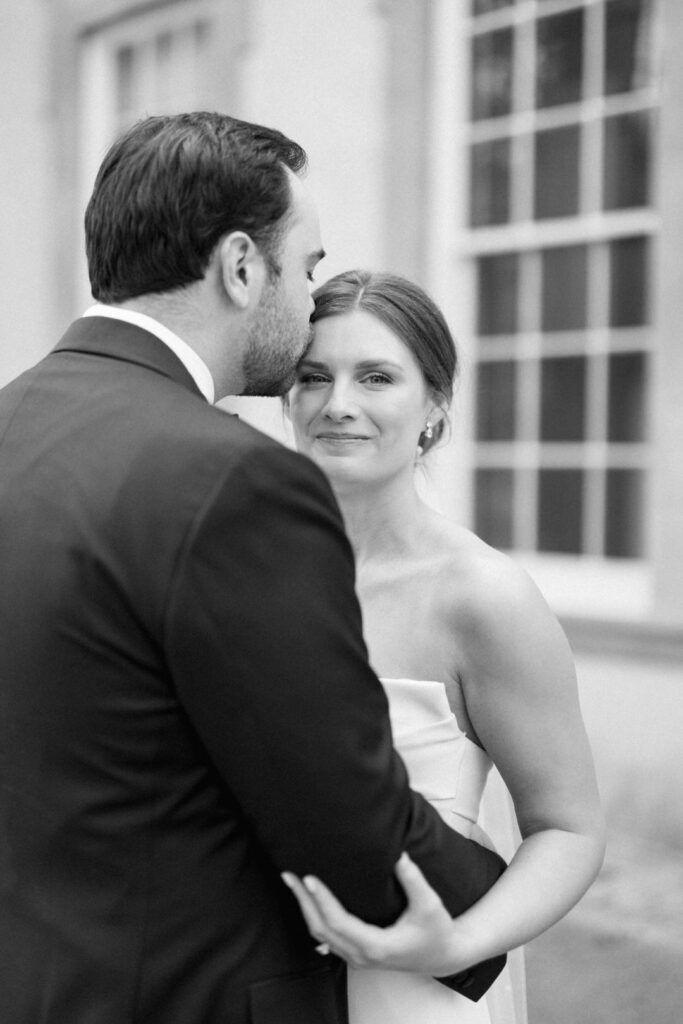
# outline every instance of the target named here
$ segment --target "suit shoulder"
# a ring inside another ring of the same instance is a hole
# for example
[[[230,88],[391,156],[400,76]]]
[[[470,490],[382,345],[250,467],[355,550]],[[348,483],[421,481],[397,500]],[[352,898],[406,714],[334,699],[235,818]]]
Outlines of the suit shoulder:
[[[164,453],[159,453],[160,462],[167,465],[170,458],[195,476],[206,477],[206,482],[217,498],[221,490],[234,491],[236,486],[246,491],[265,493],[275,489],[283,502],[287,494],[296,503],[296,496],[314,498],[337,511],[337,505],[327,478],[311,460],[235,416],[217,407],[203,404],[198,408],[193,396],[183,410],[176,409],[173,420],[171,444],[168,437],[163,443]],[[163,420],[159,420],[161,432],[165,431]]]
[[[226,462],[228,472],[239,471],[243,484],[257,491],[276,489],[283,503],[287,496],[297,504],[307,499],[313,499],[337,510],[337,504],[328,480],[320,468],[307,457],[298,453],[270,437],[245,424],[232,424],[234,444]]]
[[[330,489],[327,479],[321,470],[307,457],[298,453],[278,440],[238,418],[215,407],[209,409],[212,414],[212,425],[217,430],[216,441],[220,444],[227,444],[233,455],[253,468],[256,475],[260,469],[307,480],[313,485],[322,486],[326,491]]]

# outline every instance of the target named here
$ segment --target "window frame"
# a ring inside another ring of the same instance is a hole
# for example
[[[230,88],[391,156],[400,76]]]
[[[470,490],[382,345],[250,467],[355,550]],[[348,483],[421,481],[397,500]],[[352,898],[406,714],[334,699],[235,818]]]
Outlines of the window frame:
[[[520,288],[539,292],[539,270],[533,254],[545,247],[583,243],[592,246],[592,269],[604,278],[609,240],[644,235],[651,240],[650,268],[656,267],[655,247],[660,224],[653,193],[648,206],[622,210],[603,210],[601,201],[602,175],[591,173],[601,149],[601,123],[606,117],[659,108],[657,80],[634,92],[607,96],[598,91],[595,52],[604,53],[601,11],[603,0],[543,0],[543,16],[582,7],[593,53],[584,62],[584,100],[567,106],[536,109],[532,95],[534,76],[513,75],[514,100],[511,114],[489,121],[470,120],[470,40],[474,32],[513,26],[528,43],[540,5],[529,0],[472,18],[469,0],[436,0],[431,47],[433,61],[432,130],[438,136],[451,136],[447,146],[439,139],[432,147],[431,160],[453,159],[451,174],[434,169],[430,226],[434,239],[431,266],[436,294],[442,299],[458,338],[465,366],[448,466],[441,459],[442,473],[451,472],[451,483],[440,486],[443,507],[469,525],[473,525],[476,466],[508,466],[517,470],[524,494],[515,505],[516,531],[523,542],[510,551],[536,577],[557,608],[566,614],[626,618],[645,614],[652,601],[650,454],[648,443],[616,445],[603,440],[580,442],[583,467],[603,469],[603,483],[590,485],[585,501],[591,506],[593,526],[583,553],[572,555],[536,551],[533,520],[526,510],[530,501],[535,509],[537,484],[532,471],[545,464],[538,440],[515,440],[501,462],[503,443],[477,441],[474,385],[478,361],[498,361],[514,355],[535,365],[538,378],[542,356],[583,353],[600,364],[601,388],[607,396],[606,365],[611,352],[645,352],[652,362],[656,318],[653,281],[649,324],[615,332],[604,317],[596,317],[595,305],[606,300],[594,278],[590,291],[592,325],[585,331],[583,348],[567,346],[568,337],[541,335],[537,324],[529,324],[513,337],[500,337],[486,349],[477,337],[476,256],[509,252],[514,232],[514,249],[531,255]],[[528,176],[512,186],[509,223],[470,228],[463,198],[470,195],[469,146],[510,136],[514,159],[524,153],[535,130],[557,128],[578,123],[585,139],[580,152],[579,216],[533,220],[533,191]],[[607,470],[631,465],[644,472],[643,557],[614,559],[602,557]],[[524,386],[520,421],[537,416],[540,392],[532,373]],[[549,463],[561,465],[576,455],[574,444],[563,443],[553,445]],[[604,416],[594,383],[586,394],[588,420]],[[652,143],[650,178],[656,179],[656,143]],[[521,421],[519,428],[522,439],[530,433]]]

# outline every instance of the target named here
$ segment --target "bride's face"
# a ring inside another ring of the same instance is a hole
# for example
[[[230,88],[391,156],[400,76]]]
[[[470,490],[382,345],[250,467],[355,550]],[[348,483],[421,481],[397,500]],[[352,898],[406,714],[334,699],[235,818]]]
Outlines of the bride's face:
[[[314,324],[313,343],[299,365],[296,382],[289,395],[288,410],[292,422],[297,449],[315,460],[334,483],[380,480],[413,470],[419,437],[434,406],[418,363],[403,341],[371,314],[356,310],[346,314],[325,318]]]

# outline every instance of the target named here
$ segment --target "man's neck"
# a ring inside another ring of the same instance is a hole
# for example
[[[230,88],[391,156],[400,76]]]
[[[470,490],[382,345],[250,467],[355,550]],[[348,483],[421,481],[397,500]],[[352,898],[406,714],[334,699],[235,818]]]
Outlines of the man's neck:
[[[172,292],[142,295],[112,305],[117,308],[143,314],[155,320],[174,333],[194,349],[208,363],[200,341],[195,340],[202,333],[196,314],[192,308],[193,303],[188,301],[188,293],[183,294]]]
[[[138,309],[134,309],[129,306],[105,304],[98,303],[84,312],[85,317],[100,316],[130,323],[155,336],[176,355],[190,374],[199,390],[210,404],[214,404],[216,397],[214,378],[207,364],[193,347],[161,321]]]
[[[213,310],[210,298],[205,295],[205,282],[197,282],[190,286],[169,292],[148,294],[135,297],[117,304],[119,308],[141,313],[154,319],[176,335],[192,348],[209,369],[215,385],[217,400],[228,395],[241,394],[244,388],[241,348],[236,339],[232,345],[229,339],[227,318],[224,312],[222,316]]]

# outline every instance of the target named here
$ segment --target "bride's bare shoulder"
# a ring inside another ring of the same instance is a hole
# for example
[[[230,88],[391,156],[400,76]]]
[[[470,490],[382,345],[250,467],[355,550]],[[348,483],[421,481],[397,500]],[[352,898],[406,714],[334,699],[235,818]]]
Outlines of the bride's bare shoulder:
[[[459,619],[472,625],[484,625],[524,614],[548,614],[549,610],[539,590],[526,571],[509,556],[493,548],[471,531],[439,516],[432,520],[433,540],[437,550],[440,566],[440,576],[449,600],[457,609]]]

